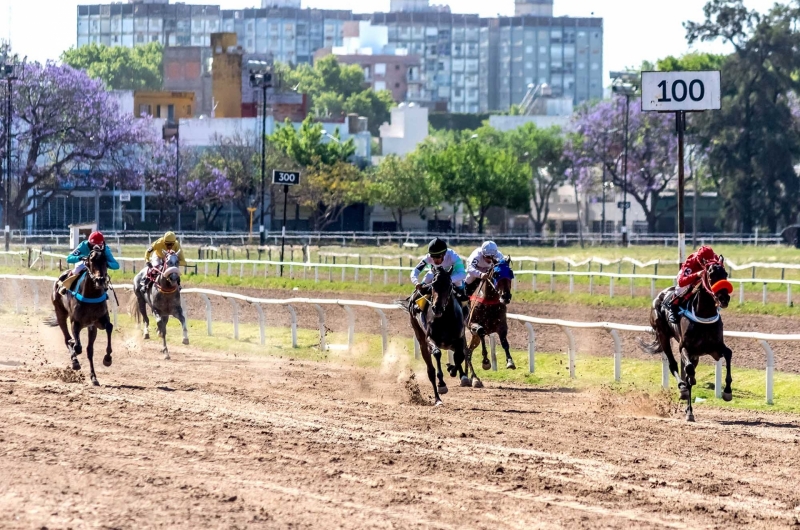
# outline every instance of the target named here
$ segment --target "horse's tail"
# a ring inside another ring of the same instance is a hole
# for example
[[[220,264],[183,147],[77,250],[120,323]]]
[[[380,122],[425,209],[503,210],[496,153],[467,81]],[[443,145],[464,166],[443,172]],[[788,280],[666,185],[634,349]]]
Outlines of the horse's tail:
[[[135,320],[138,325],[141,321],[141,315],[139,309],[137,296],[133,295],[135,296],[130,297],[130,300],[128,304],[128,314],[135,319]]]
[[[55,312],[52,313],[52,314],[42,319],[42,323],[50,327],[58,327],[59,325]]]
[[[638,338],[637,341],[640,348],[646,353],[654,355],[662,353],[663,349],[661,344],[655,332],[653,332],[654,338],[650,341],[646,341],[642,338]]]
[[[393,303],[407,311],[407,312],[411,313],[411,297],[408,297],[404,299],[394,300]]]

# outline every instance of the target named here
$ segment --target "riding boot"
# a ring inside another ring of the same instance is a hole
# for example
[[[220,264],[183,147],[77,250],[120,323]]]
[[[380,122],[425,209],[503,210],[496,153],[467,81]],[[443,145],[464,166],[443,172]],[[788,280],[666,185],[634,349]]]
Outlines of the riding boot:
[[[467,297],[469,297],[473,295],[476,291],[480,283],[481,282],[476,280],[471,283],[466,284],[465,291]]]
[[[456,297],[459,302],[463,304],[469,300],[465,290],[464,283],[454,286]]]
[[[679,318],[679,304],[680,300],[673,291],[663,300],[662,307],[665,313],[670,324],[677,325]]]

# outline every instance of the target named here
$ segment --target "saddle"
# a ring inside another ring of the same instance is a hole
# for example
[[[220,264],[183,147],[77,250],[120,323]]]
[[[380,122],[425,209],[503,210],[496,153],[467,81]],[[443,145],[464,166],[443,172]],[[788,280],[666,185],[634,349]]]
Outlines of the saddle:
[[[108,294],[104,292],[100,297],[94,298],[87,298],[78,292],[84,280],[86,280],[89,270],[85,270],[76,275],[71,275],[61,281],[58,290],[59,294],[64,295],[69,294],[75,297],[80,302],[88,304],[97,304],[105,302],[108,298]],[[76,286],[73,288],[73,283]]]
[[[58,288],[59,292],[63,295],[68,291],[72,292],[72,286],[79,278],[88,272],[85,270],[80,273],[76,275],[70,273],[65,279],[58,282]]]

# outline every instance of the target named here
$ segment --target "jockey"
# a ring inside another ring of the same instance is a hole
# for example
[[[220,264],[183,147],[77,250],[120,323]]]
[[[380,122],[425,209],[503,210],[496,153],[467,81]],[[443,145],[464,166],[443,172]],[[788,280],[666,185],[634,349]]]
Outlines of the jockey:
[[[99,247],[104,250],[107,262],[108,269],[113,270],[118,270],[120,266],[113,256],[110,249],[105,243],[103,233],[96,231],[91,233],[88,239],[81,242],[78,246],[67,258],[67,263],[76,265],[73,269],[65,271],[59,278],[62,285],[62,290],[67,290],[71,285],[74,280],[66,282],[67,278],[76,278],[87,268],[83,258],[88,257],[94,247]]]
[[[473,251],[468,260],[466,287],[466,294],[469,296],[473,294],[479,285],[481,280],[486,278],[496,263],[504,259],[503,255],[498,249],[497,245],[492,241],[485,241],[483,245]]]
[[[669,322],[672,324],[677,324],[679,313],[679,308],[684,299],[701,280],[702,274],[708,264],[720,260],[719,256],[715,253],[711,247],[705,246],[701,246],[696,252],[690,255],[682,265],[677,277],[677,286],[664,300],[662,306],[667,314]]]
[[[171,250],[178,255],[179,266],[186,266],[187,264],[179,242],[174,232],[168,231],[162,237],[157,240],[146,250],[145,257],[146,266],[148,270],[152,268],[153,264],[151,260],[154,256],[162,261],[166,253]],[[145,276],[140,288],[141,292],[146,293],[151,284],[151,279],[148,272]]]
[[[428,253],[412,271],[410,275],[411,281],[420,292],[428,290],[434,275],[432,271],[428,270],[421,282],[418,275],[429,266],[437,266],[451,269],[451,280],[455,288],[457,296],[460,301],[466,300],[463,284],[466,274],[462,260],[454,250],[448,248],[446,242],[438,238],[429,242]]]

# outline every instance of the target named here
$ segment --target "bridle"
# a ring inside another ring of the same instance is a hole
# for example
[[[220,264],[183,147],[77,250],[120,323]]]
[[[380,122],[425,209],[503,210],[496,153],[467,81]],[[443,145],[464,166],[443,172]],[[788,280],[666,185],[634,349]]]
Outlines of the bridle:
[[[448,281],[448,290],[446,294],[445,299],[442,306],[442,314],[447,308],[453,293],[453,288],[452,281]],[[444,272],[444,268],[440,266],[437,266],[434,275],[434,279],[431,286],[436,285],[437,281],[439,281],[440,274]],[[436,290],[432,288],[431,299],[431,309],[433,309],[437,302],[440,295]]]
[[[701,280],[700,284],[705,291],[714,299],[716,307],[721,307],[721,302],[717,294],[713,290],[710,281],[710,275],[709,271],[716,265],[723,265],[718,260],[714,260],[706,263],[703,270],[703,274],[701,276]]]

